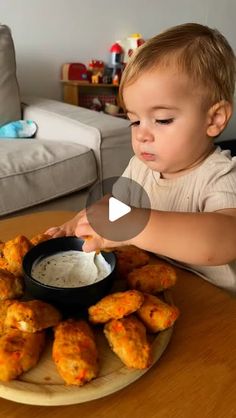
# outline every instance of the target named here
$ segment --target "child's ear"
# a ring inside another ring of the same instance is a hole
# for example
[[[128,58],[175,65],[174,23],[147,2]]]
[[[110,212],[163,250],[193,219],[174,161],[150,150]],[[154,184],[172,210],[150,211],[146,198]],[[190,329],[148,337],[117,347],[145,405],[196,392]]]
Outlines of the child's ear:
[[[207,135],[210,137],[214,137],[219,135],[225,128],[232,114],[232,106],[228,101],[224,100],[223,100],[219,102],[218,102],[211,107],[208,112],[208,114]]]

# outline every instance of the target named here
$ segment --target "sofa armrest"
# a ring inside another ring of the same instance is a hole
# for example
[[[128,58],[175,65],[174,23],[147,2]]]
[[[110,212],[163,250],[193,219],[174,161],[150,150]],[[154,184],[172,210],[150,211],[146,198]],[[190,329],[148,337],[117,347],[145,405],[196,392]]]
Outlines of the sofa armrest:
[[[80,122],[78,113],[77,117],[70,117],[70,105],[66,105],[60,106],[60,102],[50,100],[31,97],[27,97],[22,99],[23,113],[23,118],[32,120],[37,123],[38,129],[36,135],[36,139],[59,140],[79,143],[79,144],[84,145],[93,150],[99,167],[101,166],[100,153],[101,137],[98,130],[85,124]]]
[[[132,154],[129,124],[127,120],[114,117],[79,107],[53,100],[31,97],[25,97],[22,101],[24,119],[30,119],[36,122],[38,129],[36,138],[40,139],[70,141],[84,145],[93,150],[97,162],[100,179],[121,175],[127,164]]]

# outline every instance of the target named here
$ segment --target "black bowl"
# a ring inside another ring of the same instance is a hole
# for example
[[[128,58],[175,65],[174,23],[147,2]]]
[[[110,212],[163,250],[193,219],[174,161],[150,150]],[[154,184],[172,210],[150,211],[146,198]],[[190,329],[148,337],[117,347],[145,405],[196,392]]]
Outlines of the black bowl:
[[[40,299],[53,304],[66,313],[69,312],[76,312],[94,304],[103,297],[111,290],[115,277],[115,271],[116,259],[114,254],[102,252],[102,254],[105,259],[111,266],[111,273],[103,279],[92,284],[79,287],[58,287],[44,284],[35,279],[31,275],[32,266],[35,262],[54,254],[63,251],[76,250],[81,251],[83,243],[81,239],[74,237],[62,237],[53,239],[40,243],[28,251],[23,260],[23,270],[26,289],[28,294],[36,299]]]

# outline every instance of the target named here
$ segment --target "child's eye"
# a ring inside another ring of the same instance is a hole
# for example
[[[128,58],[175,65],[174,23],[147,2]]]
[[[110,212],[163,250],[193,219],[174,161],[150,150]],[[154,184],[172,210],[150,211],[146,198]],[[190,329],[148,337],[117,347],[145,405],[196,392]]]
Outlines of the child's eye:
[[[167,125],[173,122],[174,119],[172,118],[168,118],[170,119],[164,119],[158,120],[157,118],[156,123],[160,124]]]
[[[129,126],[132,127],[138,126],[140,123],[140,121],[134,121],[132,122],[131,122]]]

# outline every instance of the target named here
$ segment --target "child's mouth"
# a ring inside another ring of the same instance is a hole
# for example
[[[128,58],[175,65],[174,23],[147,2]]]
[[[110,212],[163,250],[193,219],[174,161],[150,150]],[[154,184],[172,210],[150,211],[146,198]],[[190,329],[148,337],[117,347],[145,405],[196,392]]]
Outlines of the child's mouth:
[[[154,161],[155,159],[155,155],[150,153],[144,152],[140,154],[142,155],[141,156],[144,160],[149,161]]]

